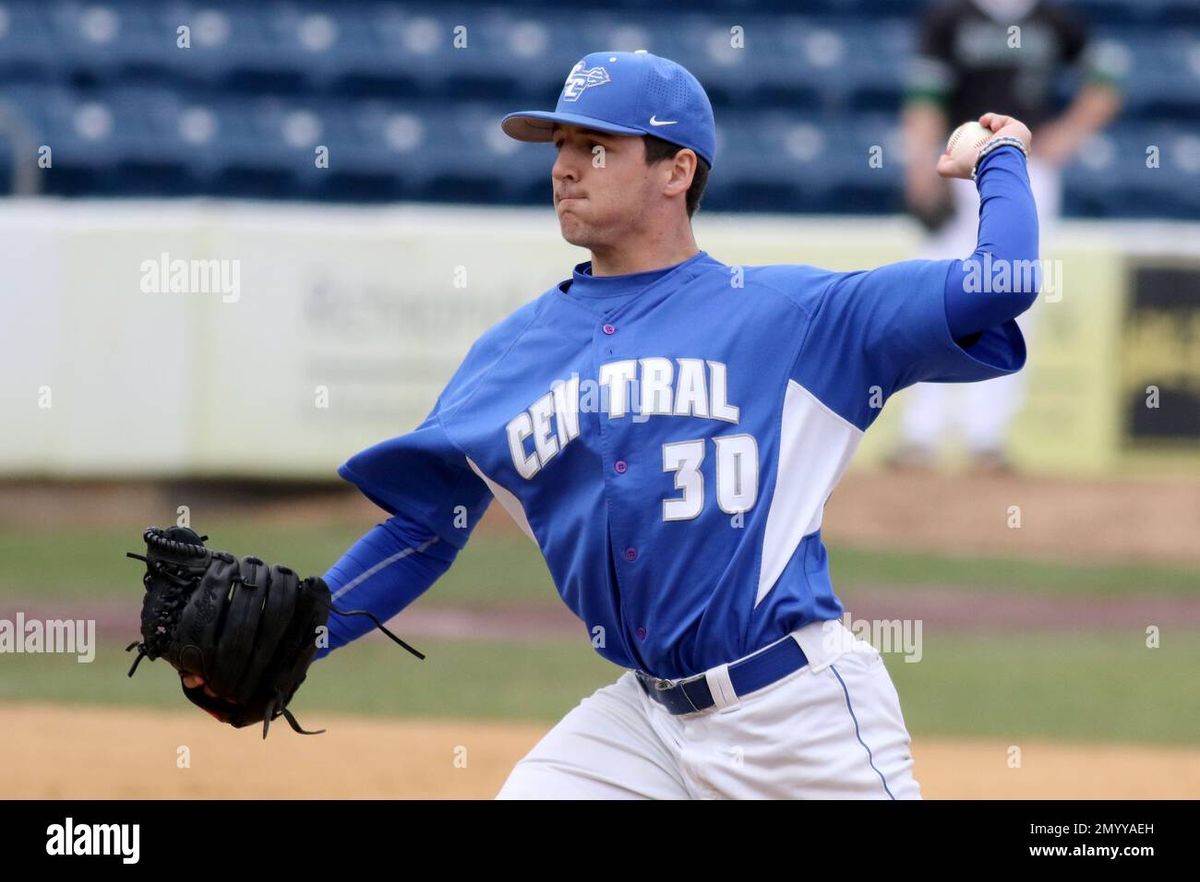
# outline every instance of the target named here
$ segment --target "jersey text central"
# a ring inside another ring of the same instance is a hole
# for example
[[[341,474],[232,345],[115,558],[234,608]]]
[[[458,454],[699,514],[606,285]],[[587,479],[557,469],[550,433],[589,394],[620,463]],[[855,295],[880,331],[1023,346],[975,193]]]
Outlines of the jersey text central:
[[[581,380],[576,373],[570,379],[556,381],[549,391],[508,422],[506,429],[509,448],[514,466],[523,479],[531,479],[580,433],[580,413],[599,412],[611,419],[629,418],[642,422],[654,415],[696,417],[739,423],[740,408],[728,402],[726,365],[721,362],[696,358],[648,357],[613,361],[601,365],[598,379]]]

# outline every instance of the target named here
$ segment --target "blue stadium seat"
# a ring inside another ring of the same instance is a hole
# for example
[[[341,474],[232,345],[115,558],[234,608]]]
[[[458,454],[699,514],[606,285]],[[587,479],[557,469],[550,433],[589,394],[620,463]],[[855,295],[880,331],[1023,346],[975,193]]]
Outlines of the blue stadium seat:
[[[1119,29],[1105,28],[1097,31],[1095,51],[1104,54],[1104,67],[1112,67],[1122,78],[1122,115],[1127,118],[1161,118],[1188,119],[1200,114],[1200,32],[1193,33],[1180,29],[1158,29],[1126,27]],[[1059,103],[1065,105],[1079,86],[1078,72],[1072,71],[1055,85]]]
[[[289,59],[300,65],[306,87],[319,92],[328,90],[343,74],[356,48],[369,45],[370,23],[360,7],[348,4],[341,8],[332,8],[323,4],[301,6],[287,4],[267,7],[264,24],[266,35],[274,57],[278,59]],[[275,64],[285,70],[287,65]]]
[[[817,13],[875,19],[890,17],[900,19],[911,19],[917,16],[931,5],[930,0],[815,0],[811,3],[804,4],[805,11]]]
[[[655,35],[651,50],[680,61],[703,82],[715,108],[744,108],[756,104],[773,105],[773,96],[782,96],[790,108],[810,108],[816,106],[819,97],[816,86],[809,78],[783,76],[790,62],[776,33],[776,23],[760,15],[740,16],[736,22],[691,14],[663,27]],[[736,27],[742,29],[735,34],[732,29]]]
[[[52,149],[52,165],[43,178],[46,190],[55,193],[81,192],[126,194],[171,192],[186,179],[186,169],[164,154],[159,159],[156,155],[163,145],[151,118],[152,112],[148,91],[161,91],[142,89],[133,101],[125,94],[91,90],[81,91],[52,86],[36,98],[43,104],[34,113],[44,127],[46,142]],[[139,157],[156,157],[151,164],[139,169]]]
[[[719,124],[718,164],[710,180],[711,196],[705,203],[712,209],[754,211],[814,211],[838,213],[879,213],[895,209],[902,166],[894,116],[876,116],[853,121],[834,116],[793,114],[775,112],[728,113]],[[882,164],[871,164],[875,147],[881,148]]]
[[[1144,37],[1135,43],[1134,65],[1127,88],[1127,99],[1131,107],[1144,116],[1190,119],[1200,116],[1200,34],[1179,30],[1171,30]]]
[[[181,3],[154,7],[156,31],[169,33],[171,50],[162,60],[169,65],[171,76],[184,81],[232,89],[283,92],[297,92],[307,84],[312,61],[288,44],[266,10],[271,8],[225,3],[202,3],[186,1]],[[189,28],[190,49],[176,48],[175,32],[183,24]]]
[[[1074,4],[1089,22],[1105,25],[1164,26],[1200,24],[1200,5],[1192,0],[1075,0]]]
[[[432,129],[439,158],[438,166],[422,184],[421,198],[436,201],[466,201],[488,203],[500,203],[512,200],[534,201],[531,194],[541,185],[545,194],[544,204],[548,204],[550,197],[550,173],[554,158],[553,149],[546,145],[530,145],[515,141],[500,131],[499,122],[504,110],[499,106],[464,104],[447,111]]]
[[[431,83],[436,81],[427,68],[436,65],[435,54],[442,23],[414,11],[393,6],[372,6],[363,11],[359,25],[361,39],[340,43],[339,70],[331,87],[336,92],[364,97],[382,97],[413,96],[425,92],[432,92]]]
[[[915,51],[916,33],[908,22],[882,21],[868,24],[848,25],[841,29],[852,54],[852,59],[846,65],[845,75],[851,95],[850,105],[864,112],[886,111],[897,112],[900,106],[905,77],[910,59]]]
[[[1200,213],[1200,128],[1189,126],[1127,124],[1097,136],[1087,145],[1079,157],[1064,170],[1064,204],[1068,213],[1093,217],[1164,217],[1194,220]]]
[[[904,71],[912,41],[912,27],[903,21],[862,24],[839,19],[817,20],[782,16],[770,29],[764,41],[772,61],[770,67],[759,72],[755,92],[762,104],[812,108],[827,112],[895,110],[899,105]]]
[[[420,191],[419,182],[430,177],[438,162],[430,130],[436,108],[411,102],[402,103],[368,100],[344,104],[345,111],[336,130],[327,139],[330,152],[330,168],[318,176],[315,196],[345,201],[384,201],[415,198]]]
[[[141,3],[100,3],[57,2],[47,6],[56,54],[61,56],[64,67],[75,76],[100,81],[110,81],[120,78],[127,72],[146,74],[158,73],[165,69],[163,58],[170,51],[176,51],[174,33],[158,26],[149,6]]]
[[[51,118],[51,108],[57,103],[70,100],[70,91],[62,84],[31,83],[22,82],[6,85],[0,95],[0,101],[17,114],[22,122],[31,129],[40,144],[47,142],[55,130]]]
[[[399,84],[406,94],[449,94],[449,84],[458,71],[470,68],[480,49],[486,51],[487,37],[481,28],[468,27],[467,35],[468,50],[455,49],[453,43],[454,29],[463,18],[453,11],[419,6],[387,6],[371,8],[365,26],[370,34],[372,53],[365,57],[357,55],[347,60],[349,64],[342,76],[370,87],[369,92],[384,97],[387,83]],[[493,79],[498,83],[512,81],[507,71],[498,69]]]
[[[62,74],[62,59],[57,49],[51,24],[39,4],[28,2],[0,2],[0,77],[3,83],[35,82],[44,83],[56,78]]]
[[[263,197],[295,197],[316,184],[318,170],[314,164],[316,147],[324,143],[329,130],[327,113],[312,99],[294,99],[289,96],[253,96],[218,105],[218,117],[222,127],[221,146],[215,184],[217,192],[224,194]]]
[[[706,84],[719,121],[718,158],[705,203],[709,209],[858,213],[899,210],[901,179],[896,113],[919,0],[700,0],[681,11],[620,0],[608,9],[574,9],[549,0],[475,6],[453,1],[323,3],[301,0],[257,4],[228,0],[0,0],[0,95],[54,151],[54,166],[43,180],[53,193],[190,194],[373,201],[401,199],[549,205],[552,148],[513,142],[500,132],[497,121],[508,110],[553,106],[568,68],[588,51],[647,49],[682,61]],[[1114,39],[1129,68],[1123,120],[1066,170],[1067,211],[1092,216],[1197,216],[1200,95],[1200,3],[1195,0],[1079,0],[1100,35]],[[1152,143],[1162,151],[1159,168],[1146,168],[1145,149]],[[329,149],[329,168],[313,164],[318,145]],[[190,28],[190,48],[176,46],[182,24]],[[731,28],[741,28],[742,45],[731,45]],[[869,163],[876,146],[883,165]]]

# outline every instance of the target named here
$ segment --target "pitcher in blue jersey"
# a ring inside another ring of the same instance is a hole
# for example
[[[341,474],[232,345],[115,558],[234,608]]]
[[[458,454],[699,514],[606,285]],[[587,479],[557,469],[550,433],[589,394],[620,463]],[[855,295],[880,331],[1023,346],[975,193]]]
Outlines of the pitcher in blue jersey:
[[[971,166],[943,154],[937,168],[946,177],[975,178],[982,198],[978,250],[957,260],[904,262],[862,272],[833,272],[805,265],[731,266],[697,247],[690,222],[717,156],[713,111],[701,84],[680,65],[645,52],[597,52],[582,59],[569,73],[555,111],[511,113],[501,125],[515,139],[552,143],[554,205],[565,240],[589,250],[592,260],[481,335],[418,428],[353,455],[338,472],[391,515],[353,546],[326,576],[335,600],[389,618],[421,594],[448,568],[494,497],[542,552],[561,598],[581,621],[580,639],[626,672],[579,704],[519,762],[498,795],[510,798],[920,798],[899,699],[878,651],[843,627],[821,535],[823,506],[887,397],[917,382],[974,382],[1018,371],[1027,355],[1015,318],[1037,297],[1038,224],[1025,166],[1030,131],[1014,118],[988,113],[979,121],[995,133]],[[328,652],[369,631],[371,622],[332,616]],[[978,266],[1033,268],[979,291]]]

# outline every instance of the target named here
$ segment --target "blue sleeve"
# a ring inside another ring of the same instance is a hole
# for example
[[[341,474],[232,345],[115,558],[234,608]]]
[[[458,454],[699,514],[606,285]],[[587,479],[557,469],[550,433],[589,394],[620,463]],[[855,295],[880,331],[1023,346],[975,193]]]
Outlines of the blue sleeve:
[[[390,514],[402,514],[455,548],[464,547],[470,531],[482,517],[492,498],[489,488],[468,465],[465,454],[454,445],[443,429],[436,406],[422,424],[407,434],[383,441],[354,455],[338,468],[338,475],[354,484],[370,499]]]
[[[367,610],[384,622],[416,599],[447,570],[483,516],[493,496],[487,485],[470,467],[465,452],[454,443],[442,422],[455,408],[467,405],[478,387],[476,382],[500,358],[522,327],[533,319],[531,307],[512,313],[475,342],[422,423],[411,432],[381,442],[354,455],[338,468],[338,475],[357,486],[369,498],[392,516],[354,544],[325,576],[337,608]],[[369,617],[330,615],[330,646],[318,651],[317,658],[375,628]]]
[[[476,381],[490,369],[516,335],[509,328],[528,316],[520,309],[476,341],[435,402],[434,407],[419,426],[407,434],[382,441],[354,455],[338,468],[338,476],[356,485],[367,497],[392,515],[401,514],[428,529],[448,545],[462,549],[469,533],[482,517],[492,498],[490,488],[469,466],[465,452],[455,444],[445,429],[444,416],[467,404],[478,387]]]
[[[977,175],[981,204],[977,249],[967,260],[954,261],[947,277],[945,291],[947,317],[952,336],[962,339],[1014,318],[1032,305],[1040,288],[1038,218],[1023,155],[1014,147],[1001,147],[984,158]]]
[[[334,606],[343,610],[367,610],[384,623],[409,605],[447,571],[459,550],[441,541],[428,530],[399,514],[375,527],[355,543],[323,576],[330,589]],[[375,624],[367,616],[343,616],[331,612],[328,623],[329,646],[319,648],[315,659],[321,659],[337,648],[375,629]]]
[[[1013,317],[1028,307],[1036,295],[1036,280],[996,295],[977,293],[966,281],[971,264],[962,260],[913,260],[890,264],[874,270],[834,274],[823,290],[790,376],[843,418],[864,431],[874,421],[887,397],[917,382],[974,382],[1020,371],[1026,360],[1025,340]],[[980,260],[979,270],[993,266],[995,260],[1036,259],[1036,218],[1021,153],[1014,148],[1000,148],[984,159],[978,178],[981,194],[980,248],[969,260]]]

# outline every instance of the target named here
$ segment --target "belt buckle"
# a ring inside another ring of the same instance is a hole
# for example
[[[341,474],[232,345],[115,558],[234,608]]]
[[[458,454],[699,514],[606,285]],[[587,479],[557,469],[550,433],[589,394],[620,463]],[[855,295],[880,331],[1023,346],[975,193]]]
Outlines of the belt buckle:
[[[668,691],[678,686],[704,678],[707,675],[703,673],[678,680],[673,680],[655,677],[646,673],[642,672],[643,679],[647,682],[656,690],[660,692]]]
[[[689,683],[705,679],[708,674],[703,673],[675,681],[647,676],[654,689],[661,694],[678,687],[680,692],[694,713],[701,711],[696,705],[691,696],[683,686]]]
[[[645,674],[655,689],[664,692],[669,689],[673,689],[686,683],[694,683],[698,680],[701,680],[708,675],[700,672],[679,680],[666,680],[659,677],[650,677],[650,674]]]
[[[660,693],[672,689],[675,684],[670,680],[656,677],[644,672],[639,672],[641,681]]]

